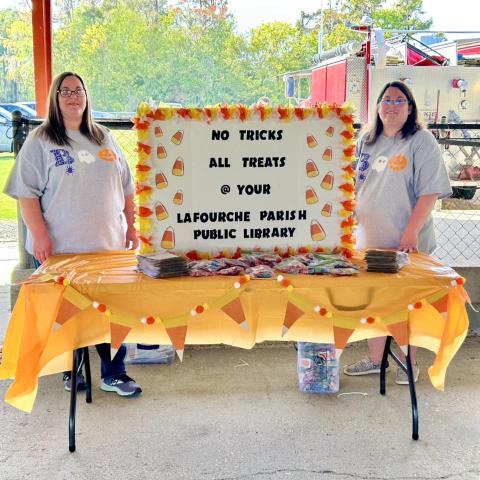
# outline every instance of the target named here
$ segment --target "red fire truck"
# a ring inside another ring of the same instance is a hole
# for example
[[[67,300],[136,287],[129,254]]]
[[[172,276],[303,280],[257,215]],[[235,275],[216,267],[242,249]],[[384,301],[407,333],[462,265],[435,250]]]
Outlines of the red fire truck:
[[[385,83],[396,80],[404,81],[413,91],[421,114],[428,123],[440,121],[443,116],[451,122],[456,123],[456,119],[461,118],[463,122],[477,121],[480,117],[480,53],[480,39],[460,42],[446,41],[429,46],[415,39],[408,33],[401,33],[390,39],[385,41],[381,30],[364,27],[368,39],[362,43],[351,42],[324,53],[315,55],[312,67],[304,70],[286,73],[284,77],[286,97],[296,104],[309,105],[321,102],[352,103],[357,109],[356,115],[358,122],[365,123],[374,106],[378,94]],[[302,98],[301,91],[309,94],[308,98]]]

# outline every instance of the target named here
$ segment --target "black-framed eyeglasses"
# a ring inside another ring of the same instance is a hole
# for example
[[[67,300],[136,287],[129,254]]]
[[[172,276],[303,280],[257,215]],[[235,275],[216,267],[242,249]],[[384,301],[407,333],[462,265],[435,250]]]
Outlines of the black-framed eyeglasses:
[[[57,90],[57,94],[58,93],[63,97],[70,97],[74,95],[78,97],[84,97],[86,94],[86,90],[81,88],[78,88],[74,90],[64,89]]]
[[[388,106],[391,105],[395,105],[397,106],[406,104],[409,101],[406,99],[401,98],[399,99],[383,99],[382,98],[381,103]]]

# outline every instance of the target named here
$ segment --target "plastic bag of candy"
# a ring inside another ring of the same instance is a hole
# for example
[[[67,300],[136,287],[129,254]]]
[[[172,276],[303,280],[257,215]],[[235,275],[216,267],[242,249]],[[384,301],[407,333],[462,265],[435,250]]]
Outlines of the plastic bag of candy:
[[[294,274],[305,274],[309,273],[308,268],[305,264],[300,261],[295,257],[292,257],[285,259],[281,262],[275,266],[275,269],[285,273]]]
[[[251,277],[254,278],[271,278],[275,275],[273,269],[266,265],[257,265],[252,267],[247,268],[245,272]]]
[[[252,256],[256,259],[256,263],[258,264],[265,265],[272,267],[277,266],[275,265],[279,263],[283,260],[282,259],[278,254],[271,252],[267,253],[263,252],[252,252]]]
[[[244,268],[240,266],[233,266],[229,267],[216,271],[216,275],[230,276],[234,276],[242,274],[244,270]]]
[[[220,270],[227,267],[223,259],[214,259],[212,260],[202,260],[189,262],[188,265],[190,275],[195,277],[204,276],[212,276],[216,274]]]

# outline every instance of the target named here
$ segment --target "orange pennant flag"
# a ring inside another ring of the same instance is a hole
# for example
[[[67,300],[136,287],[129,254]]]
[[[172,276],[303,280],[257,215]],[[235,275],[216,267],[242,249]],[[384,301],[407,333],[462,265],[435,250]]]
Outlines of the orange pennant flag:
[[[333,329],[335,346],[336,350],[336,358],[338,359],[343,351],[351,335],[355,330],[346,328],[334,326]]]
[[[237,296],[233,301],[226,304],[220,309],[223,311],[239,324],[243,329],[248,330],[248,326],[240,299]]]
[[[80,309],[64,298],[63,298],[58,311],[57,316],[55,321],[58,325],[62,325],[65,323],[71,318],[81,311]]]
[[[288,301],[285,313],[282,329],[282,336],[284,336],[295,322],[299,318],[306,313],[291,302]]]
[[[408,326],[408,321],[406,320],[400,322],[388,325],[387,324],[387,328],[397,343],[399,347],[406,355],[408,350],[409,339]]]
[[[166,331],[175,349],[180,361],[183,361],[184,348],[187,330],[187,324],[175,327],[167,328],[166,327]]]
[[[111,339],[110,341],[111,347],[110,352],[111,350],[111,358],[113,359],[124,340],[132,328],[119,324],[111,323],[110,326]]]
[[[432,307],[433,307],[439,312],[442,317],[446,319],[447,318],[448,306],[448,294],[447,292],[444,296],[434,302],[431,303]]]

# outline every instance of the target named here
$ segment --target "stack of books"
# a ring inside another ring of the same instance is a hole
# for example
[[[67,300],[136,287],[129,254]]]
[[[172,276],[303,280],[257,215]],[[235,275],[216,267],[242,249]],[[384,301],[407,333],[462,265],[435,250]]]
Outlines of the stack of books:
[[[395,273],[409,263],[409,258],[408,253],[396,251],[384,250],[367,250],[365,258],[367,265],[367,271],[372,272]]]
[[[138,270],[146,275],[155,278],[166,278],[189,275],[186,259],[166,251],[150,255],[137,255],[138,265]]]

